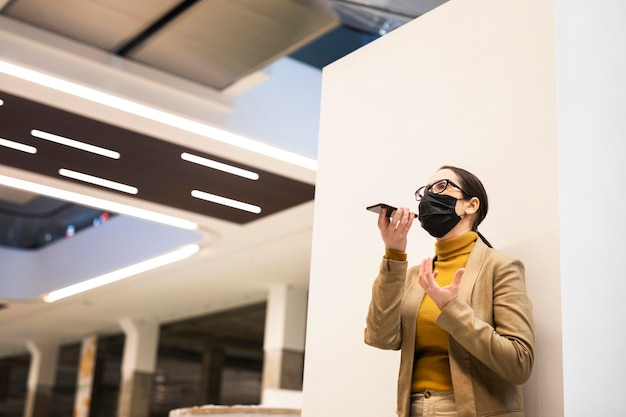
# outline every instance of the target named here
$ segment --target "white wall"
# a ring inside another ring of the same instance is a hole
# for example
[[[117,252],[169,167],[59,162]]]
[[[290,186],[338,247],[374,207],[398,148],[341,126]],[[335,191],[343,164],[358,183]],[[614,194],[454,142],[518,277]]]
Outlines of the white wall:
[[[620,270],[625,249],[626,223],[623,212],[626,172],[626,3],[622,1],[606,1],[556,0],[556,35],[558,88],[559,152],[561,249],[563,321],[565,414],[569,417],[624,415],[623,391],[626,386],[626,338],[624,331],[626,280]]]
[[[376,225],[376,216],[365,211],[365,206],[379,202],[417,207],[413,194],[441,164],[454,164],[472,171],[482,179],[490,196],[490,213],[481,230],[495,246],[521,258],[526,264],[528,290],[535,306],[537,346],[534,374],[526,387],[528,417],[557,417],[563,415],[562,378],[556,103],[553,2],[542,0],[513,1],[491,0],[451,1],[324,69],[321,120],[318,154],[319,164],[315,210],[304,386],[303,416],[393,416],[395,411],[395,387],[399,355],[395,352],[385,352],[364,345],[363,332],[371,288],[384,249]],[[409,261],[414,264],[433,252],[433,240],[416,225],[410,234]]]

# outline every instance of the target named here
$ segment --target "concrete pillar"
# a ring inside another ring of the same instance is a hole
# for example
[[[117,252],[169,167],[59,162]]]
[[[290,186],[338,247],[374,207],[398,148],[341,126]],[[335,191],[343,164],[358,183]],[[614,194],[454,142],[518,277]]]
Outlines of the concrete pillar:
[[[77,386],[74,404],[74,417],[89,417],[91,409],[93,388],[96,371],[97,348],[98,340],[97,336],[89,336],[82,340],[77,379]]]
[[[0,402],[6,401],[6,397],[8,390],[10,374],[11,374],[11,364],[6,360],[0,359]]]
[[[24,417],[45,417],[52,402],[52,397],[56,374],[58,354],[58,346],[55,344],[40,344],[28,341],[27,346],[31,355],[31,359],[27,385],[27,396],[24,411]]]
[[[126,318],[120,320],[120,324],[125,334],[125,342],[121,373],[121,379],[117,417],[149,417],[150,397],[158,352],[159,330],[159,323],[145,323]]]
[[[279,395],[281,390],[296,391],[302,391],[304,357],[304,348],[306,327],[307,293],[306,289],[297,288],[285,285],[276,285],[269,289],[265,328],[264,345],[264,359],[262,383],[263,393],[263,403],[273,402],[269,397]]]
[[[224,360],[224,349],[215,347],[209,349],[204,353],[202,365],[203,366],[202,379],[203,404],[219,404],[221,399],[222,375]]]

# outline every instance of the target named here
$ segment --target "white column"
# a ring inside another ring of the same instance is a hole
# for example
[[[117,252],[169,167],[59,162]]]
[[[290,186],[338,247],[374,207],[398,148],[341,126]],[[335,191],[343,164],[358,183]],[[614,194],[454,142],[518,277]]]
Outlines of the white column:
[[[91,410],[91,400],[93,391],[94,377],[96,373],[98,337],[94,335],[83,338],[82,340],[77,379],[77,386],[74,404],[74,417],[88,417]]]
[[[569,417],[625,415],[623,397],[626,384],[626,337],[623,332],[626,313],[626,281],[620,267],[625,248],[626,224],[623,212],[626,175],[626,39],[626,1],[612,1],[556,0],[556,40],[558,92],[560,207],[563,322],[563,366],[565,416]],[[598,402],[589,399],[603,398]]]
[[[54,344],[41,344],[33,342],[28,342],[27,347],[31,355],[30,367],[28,377],[28,390],[24,413],[24,417],[37,417],[46,415],[48,408],[51,404],[57,369],[58,353],[58,345]]]
[[[268,405],[299,406],[302,387],[307,301],[307,290],[286,285],[276,285],[269,288],[264,340],[264,358],[262,403]]]
[[[150,397],[158,352],[159,330],[159,323],[146,322],[125,318],[118,321],[125,334],[124,354],[122,362],[120,390],[118,408],[118,417],[147,417],[149,413]]]

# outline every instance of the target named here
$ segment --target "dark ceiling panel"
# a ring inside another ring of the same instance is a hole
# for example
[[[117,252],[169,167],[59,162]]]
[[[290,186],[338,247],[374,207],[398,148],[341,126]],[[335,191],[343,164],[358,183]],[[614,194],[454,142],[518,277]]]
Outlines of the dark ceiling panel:
[[[32,25],[105,50],[112,51],[129,41],[180,3],[180,0],[154,0],[144,1],[110,0],[13,0],[1,11],[5,15]]]
[[[338,26],[339,20],[326,1],[262,0],[209,0],[196,3],[126,55],[143,63],[175,73],[221,90],[247,75],[284,56]]]
[[[217,90],[222,90],[244,77],[289,54],[339,25],[339,19],[327,0],[147,0],[143,1],[109,0],[14,0],[1,9],[1,13],[6,16],[77,41],[211,87]]]
[[[37,153],[31,154],[0,146],[0,164],[6,165],[69,181],[76,181],[59,176],[59,169],[64,168],[136,187],[139,191],[135,198],[177,208],[236,223],[243,224],[314,199],[314,186],[203,152],[94,120],[9,94],[0,91],[0,98],[5,102],[0,108],[0,137],[6,139],[36,147]],[[119,152],[122,156],[116,160],[31,136],[31,129],[37,129]],[[259,173],[259,180],[251,180],[182,160],[180,156],[184,151],[219,162]],[[261,207],[261,214],[256,214],[198,199],[190,195],[194,189]],[[86,184],[102,189],[99,185]],[[113,194],[122,192],[110,190]]]

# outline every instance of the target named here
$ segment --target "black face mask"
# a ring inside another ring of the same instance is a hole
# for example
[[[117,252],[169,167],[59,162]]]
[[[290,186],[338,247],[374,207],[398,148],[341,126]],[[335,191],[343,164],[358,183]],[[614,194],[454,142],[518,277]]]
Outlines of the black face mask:
[[[420,221],[422,228],[426,230],[432,236],[438,238],[442,237],[452,230],[460,221],[461,217],[457,215],[455,210],[457,199],[451,196],[442,194],[435,194],[427,192],[420,201],[419,206],[419,213],[418,217]]]

